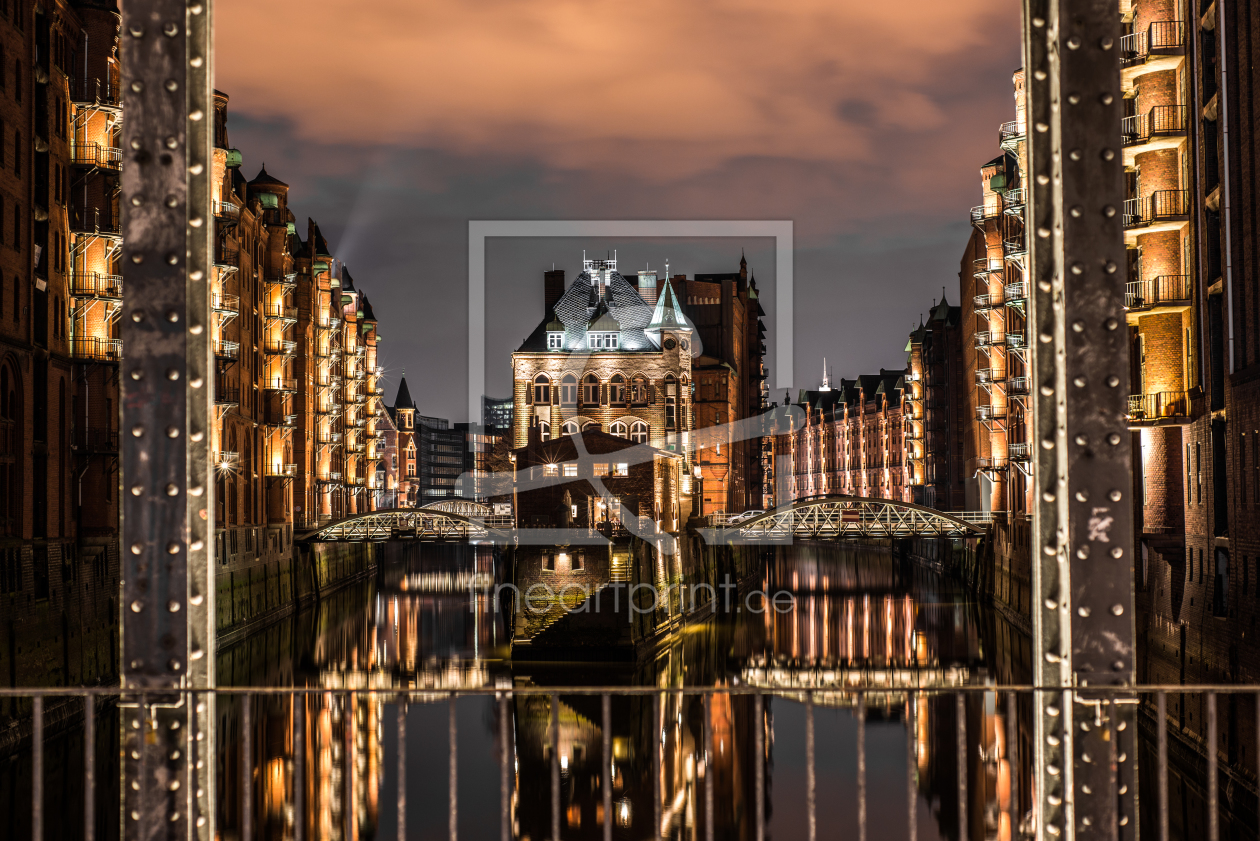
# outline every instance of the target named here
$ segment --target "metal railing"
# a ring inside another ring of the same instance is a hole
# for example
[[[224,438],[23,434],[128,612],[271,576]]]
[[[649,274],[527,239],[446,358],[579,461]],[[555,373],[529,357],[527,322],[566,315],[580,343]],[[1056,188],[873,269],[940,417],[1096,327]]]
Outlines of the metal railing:
[[[1163,221],[1173,221],[1188,218],[1190,199],[1188,190],[1159,190],[1144,198],[1125,199],[1122,224],[1127,228],[1140,227]]]
[[[1007,382],[1008,393],[1019,395],[1026,395],[1029,391],[1029,380],[1027,376],[1010,377]]]
[[[230,386],[216,383],[214,390],[214,401],[216,405],[239,405],[240,397],[240,390],[239,386]]]
[[[269,341],[265,343],[264,349],[267,354],[280,355],[292,355],[296,347],[296,342],[289,340],[283,340],[279,341]]]
[[[75,450],[87,453],[117,453],[119,444],[118,430],[104,427],[76,427],[73,438]]]
[[[1026,299],[1027,295],[1027,283],[1023,281],[1006,284],[1003,291],[1006,303]]]
[[[290,478],[297,476],[297,465],[294,463],[286,463],[266,462],[264,470],[267,477],[277,477]]]
[[[227,313],[238,314],[240,309],[240,303],[238,295],[224,293],[217,291],[213,291],[211,301],[212,309],[220,313]]]
[[[1018,120],[1003,122],[999,128],[999,145],[1001,146],[1017,142],[1025,138],[1026,132],[1026,124]]]
[[[1185,24],[1181,21],[1156,21],[1150,23],[1146,31],[1134,33],[1121,37],[1121,66],[1126,67],[1145,62],[1150,56],[1183,54],[1185,50]]]
[[[121,236],[121,220],[118,214],[107,208],[76,208],[72,211],[70,225],[71,231],[77,234],[101,234],[109,236]]]
[[[85,360],[111,362],[119,362],[122,356],[122,341],[117,339],[77,336],[71,336],[70,341],[70,352],[72,357]]]
[[[120,85],[117,80],[85,79],[71,81],[69,87],[71,100],[80,106],[101,105],[111,107],[121,106]]]
[[[981,294],[974,296],[974,308],[978,310],[985,309],[990,309],[1004,305],[1004,296],[1000,293],[995,294]]]
[[[1129,146],[1144,144],[1156,137],[1185,134],[1187,130],[1186,105],[1162,105],[1152,107],[1147,113],[1123,118],[1122,123],[1122,145]]]
[[[1131,281],[1126,284],[1125,303],[1126,309],[1145,309],[1163,305],[1188,303],[1190,298],[1190,275],[1163,275],[1152,279],[1141,281]]]
[[[1189,416],[1189,396],[1184,390],[1130,395],[1128,401],[1128,418],[1132,421],[1155,421],[1168,418],[1185,417]]]
[[[293,392],[298,390],[298,382],[296,378],[292,378],[279,376],[268,376],[264,382],[264,389],[269,390],[288,392]]]
[[[982,824],[1033,828],[1037,786],[1073,786],[1117,805],[1090,820],[1097,837],[1169,837],[1171,815],[1192,819],[1169,785],[1170,769],[1190,774],[1199,796],[1192,815],[1205,841],[1219,841],[1235,796],[1222,791],[1222,775],[1231,789],[1254,761],[1215,749],[1237,710],[1260,705],[1260,686],[1140,685],[1128,690],[973,684],[964,669],[911,665],[879,671],[798,666],[756,654],[741,668],[737,685],[706,687],[492,685],[491,675],[474,667],[452,670],[413,687],[375,686],[355,674],[328,674],[325,686],[290,688],[187,688],[156,690],[82,687],[0,689],[0,698],[22,707],[29,724],[29,812],[8,815],[26,837],[45,838],[46,803],[63,802],[83,820],[83,838],[97,838],[98,823],[122,828],[128,837],[155,837],[169,820],[170,787],[164,770],[105,759],[98,735],[100,710],[117,707],[125,725],[155,739],[165,704],[200,710],[196,727],[212,727],[224,754],[203,759],[220,764],[211,798],[192,798],[189,820],[218,838],[261,839],[278,815],[294,841],[324,837],[329,795],[369,804],[382,838],[407,839],[415,807],[407,795],[439,788],[449,839],[455,841],[469,805],[469,738],[459,728],[474,704],[486,722],[491,765],[470,771],[477,782],[473,811],[493,814],[491,836],[506,841],[521,837],[612,837],[687,838],[767,837],[770,809],[798,802],[797,833],[783,826],[774,837],[818,838],[819,821],[835,814],[834,785],[825,774],[838,760],[853,769],[851,818],[859,840],[894,835],[971,838]],[[1029,773],[1046,766],[1048,750],[1032,737],[1031,711],[1048,704],[1082,723],[1080,740],[1106,744],[1103,762],[1078,757],[1073,778]],[[871,720],[905,729],[904,749],[872,759]],[[51,742],[58,708],[80,721],[76,762]],[[840,761],[828,736],[841,721],[851,753]],[[790,792],[770,783],[785,772],[801,783]],[[1198,714],[1193,726],[1178,717],[1188,706]],[[414,762],[422,744],[428,754],[423,772]],[[1151,807],[1126,812],[1141,796]],[[422,818],[432,828],[432,805],[426,804]],[[939,826],[919,827],[924,816],[934,816]],[[1197,767],[1185,770],[1187,750]]]
[[[123,288],[123,279],[121,275],[105,274],[97,272],[70,272],[70,294],[77,297],[88,297],[112,299],[121,299]]]
[[[264,307],[263,312],[264,317],[268,319],[290,321],[296,321],[298,316],[297,308],[292,306],[273,306]]]
[[[970,212],[970,217],[972,224],[981,224],[987,219],[993,219],[999,217],[1002,211],[999,202],[992,202],[973,207]]]
[[[975,338],[977,347],[985,347],[1001,345],[1005,343],[1006,333],[1002,331],[977,331]]]
[[[241,208],[237,205],[231,202],[218,200],[213,200],[212,205],[214,215],[219,218],[230,219],[235,219],[239,218]]]
[[[218,340],[213,343],[214,354],[218,359],[227,360],[238,360],[240,347],[238,342],[222,340]]]
[[[239,267],[239,249],[234,246],[228,245],[224,243],[218,243],[215,249],[214,263],[216,267],[225,268],[235,268]]]
[[[72,161],[74,165],[104,168],[115,170],[120,169],[122,164],[122,149],[115,147],[104,146],[98,143],[82,143],[74,145],[72,152]]]
[[[1007,415],[1007,406],[980,405],[976,407],[977,418],[981,421],[1004,419]]]

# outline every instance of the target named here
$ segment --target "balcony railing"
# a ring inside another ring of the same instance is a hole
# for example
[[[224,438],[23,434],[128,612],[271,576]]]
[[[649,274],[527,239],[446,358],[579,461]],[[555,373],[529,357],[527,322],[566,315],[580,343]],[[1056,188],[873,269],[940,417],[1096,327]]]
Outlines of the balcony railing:
[[[978,310],[989,309],[1004,305],[1004,297],[1000,294],[981,294],[974,297],[974,308]]]
[[[116,339],[76,336],[70,338],[70,351],[72,356],[77,359],[108,362],[119,362],[122,355],[122,340]]]
[[[240,207],[231,202],[216,200],[212,202],[214,215],[218,218],[232,220],[238,219],[240,214]]]
[[[318,434],[318,443],[323,444],[337,444],[341,443],[343,433],[330,431],[323,431]]]
[[[234,360],[238,359],[240,346],[238,342],[219,340],[213,343],[215,358],[226,360]]]
[[[216,267],[225,268],[237,268],[239,265],[239,249],[233,246],[222,243],[216,245],[214,263]]]
[[[1016,120],[1002,123],[999,129],[999,145],[1003,146],[1015,143],[1023,139],[1026,134],[1026,123],[1021,121]]]
[[[71,214],[71,231],[77,234],[116,236],[121,236],[121,218],[109,208],[75,208]]]
[[[70,86],[70,97],[77,105],[97,105],[118,108],[121,104],[120,87],[119,83],[111,80],[91,79],[71,81]]]
[[[1024,376],[1010,377],[1007,384],[1008,388],[1008,393],[1018,395],[1026,395],[1029,391],[1029,382],[1028,377]]]
[[[1126,286],[1125,305],[1126,309],[1135,310],[1175,304],[1188,304],[1190,297],[1190,277],[1186,275],[1173,275],[1171,276],[1159,276],[1150,280],[1128,282]]]
[[[978,368],[976,372],[976,379],[977,383],[994,383],[1002,381],[1004,377],[1000,372],[992,368]]]
[[[72,296],[113,299],[122,299],[123,279],[121,275],[102,274],[97,272],[71,272],[70,277],[70,292]]]
[[[1124,206],[1123,224],[1127,228],[1141,227],[1164,221],[1173,221],[1188,218],[1190,203],[1188,190],[1159,190],[1144,198],[1126,199]]]
[[[298,388],[298,383],[296,379],[279,376],[268,376],[264,382],[264,389],[285,392],[295,392]]]
[[[1162,419],[1189,416],[1189,401],[1187,392],[1170,392],[1147,393],[1129,396],[1128,405],[1128,418],[1133,421],[1153,422]]]
[[[1028,460],[1031,456],[1031,445],[1025,442],[1008,444],[1008,454],[1010,459],[1015,460]]]
[[[296,345],[295,341],[285,340],[279,341],[270,341],[265,344],[265,353],[275,355],[291,355],[295,352]]]
[[[981,470],[999,470],[1007,468],[1008,460],[1004,457],[998,457],[991,456],[987,457],[977,457],[978,468]]]
[[[277,306],[273,305],[264,308],[263,314],[266,319],[273,320],[280,320],[290,322],[296,322],[298,315],[297,307],[285,306]]]
[[[973,261],[973,275],[978,278],[995,272],[1004,273],[1005,269],[1005,262],[999,259],[989,260],[986,256]]]
[[[1145,62],[1152,56],[1185,54],[1185,26],[1183,21],[1156,21],[1150,23],[1146,31],[1123,36],[1121,40],[1121,66],[1126,67]]]
[[[291,429],[296,427],[298,418],[298,414],[282,414],[280,415],[269,415],[266,422],[269,426],[286,429]]]
[[[121,169],[122,159],[122,149],[115,147],[104,146],[98,143],[83,143],[74,145],[72,152],[72,161],[74,165],[117,170]]]
[[[998,202],[994,201],[971,208],[970,216],[972,224],[981,224],[984,220],[996,218],[1001,215],[1001,209]]]
[[[286,291],[296,286],[296,273],[288,273],[281,275],[274,275],[266,277],[265,284],[277,286]]]
[[[1021,215],[1026,202],[1026,192],[1025,188],[1016,188],[1005,191],[1003,195],[1004,210],[1009,214],[1016,215]]]
[[[1027,345],[1026,336],[1022,333],[1007,332],[1006,337],[1006,343],[1009,348],[1016,349],[1024,349]]]
[[[233,468],[239,464],[240,458],[238,452],[226,451],[220,451],[215,454],[214,460],[216,465],[222,468]]]
[[[977,407],[977,418],[982,421],[995,420],[1004,419],[1007,415],[1007,407],[1003,406],[983,405]]]
[[[101,427],[90,427],[88,428],[76,428],[74,436],[74,446],[77,451],[88,453],[114,453],[118,452],[119,443],[117,430]]]
[[[215,291],[212,294],[212,308],[215,312],[236,314],[239,313],[240,307],[239,296]]]
[[[239,400],[240,390],[238,386],[231,386],[216,383],[214,390],[214,401],[216,405],[239,405]]]
[[[1007,284],[1003,289],[1005,302],[1010,302],[1027,299],[1027,286],[1026,282],[1019,282]]]
[[[1002,331],[978,331],[975,337],[977,347],[987,347],[1001,345],[1005,343],[1006,333]]]
[[[1187,132],[1186,105],[1164,105],[1152,107],[1146,114],[1127,117],[1122,120],[1122,146],[1132,146],[1146,143],[1154,138],[1181,135]]]
[[[265,466],[265,476],[270,477],[291,478],[297,476],[297,465],[295,464],[272,462],[267,462]]]

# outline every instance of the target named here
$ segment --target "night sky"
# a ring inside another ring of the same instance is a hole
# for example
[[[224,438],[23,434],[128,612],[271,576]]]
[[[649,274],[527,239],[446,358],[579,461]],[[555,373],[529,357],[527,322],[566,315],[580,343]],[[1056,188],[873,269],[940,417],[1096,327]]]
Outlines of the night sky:
[[[1019,4],[1013,0],[777,0],[441,0],[218,0],[216,87],[230,95],[229,132],[251,179],[261,166],[291,185],[290,204],[302,230],[311,215],[371,300],[379,321],[389,401],[403,369],[422,413],[466,420],[467,222],[471,219],[791,219],[795,226],[795,381],[770,383],[777,401],[786,388],[816,387],[825,355],[836,378],[904,365],[906,333],[945,288],[957,304],[958,263],[968,236],[968,211],[980,198],[979,166],[997,155],[997,126],[1015,117],[1011,75],[1019,64]],[[775,288],[772,239],[685,241],[503,239],[487,246],[487,391],[509,394],[509,354],[542,318],[542,271],[554,265],[577,275],[584,247],[594,257],[616,248],[624,274],[669,260],[673,273],[735,271],[743,248],[771,311]]]

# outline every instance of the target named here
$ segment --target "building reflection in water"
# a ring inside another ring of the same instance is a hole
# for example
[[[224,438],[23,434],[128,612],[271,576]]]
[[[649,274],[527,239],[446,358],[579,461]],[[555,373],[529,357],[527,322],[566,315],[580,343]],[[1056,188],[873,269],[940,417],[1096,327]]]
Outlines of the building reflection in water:
[[[424,546],[400,547],[374,582],[328,595],[316,606],[252,636],[220,656],[220,685],[289,684],[319,689],[296,702],[284,696],[254,697],[251,709],[254,838],[290,838],[300,814],[308,838],[367,839],[392,830],[395,799],[393,769],[394,707],[355,689],[404,689],[415,703],[442,700],[447,689],[512,685],[552,687],[559,691],[557,749],[563,838],[603,838],[603,773],[609,773],[615,837],[695,840],[706,836],[705,780],[712,782],[714,837],[752,841],[758,764],[765,779],[765,819],[784,829],[804,824],[800,761],[775,740],[772,718],[778,715],[780,740],[800,717],[800,699],[815,689],[819,715],[836,715],[841,734],[855,729],[853,686],[863,685],[869,745],[886,732],[904,745],[901,761],[870,762],[867,778],[872,807],[900,813],[871,812],[881,838],[907,837],[907,771],[914,770],[920,838],[958,838],[960,774],[967,807],[966,838],[1005,841],[1019,836],[1031,803],[1030,706],[1012,705],[1004,692],[971,692],[964,705],[968,749],[959,767],[955,695],[930,692],[1016,679],[994,669],[1012,656],[985,641],[1008,638],[985,624],[993,622],[931,572],[886,552],[797,545],[769,553],[761,588],[792,593],[796,607],[785,612],[735,613],[692,624],[647,662],[621,668],[582,664],[508,667],[502,618],[493,610],[494,555],[486,548]],[[551,698],[517,693],[508,706],[514,780],[510,818],[516,838],[544,841],[551,834]],[[221,836],[239,838],[242,698],[223,696],[219,699]],[[669,692],[611,698],[610,754],[605,756],[601,697],[566,694],[564,686],[594,683],[673,689],[698,686],[757,687],[768,692],[759,718],[753,696],[736,694],[692,695]],[[854,790],[833,791],[834,779],[820,774],[820,817],[853,802]],[[461,809],[486,812],[498,808],[498,773],[467,784],[489,794]],[[498,755],[498,705],[475,737]],[[410,738],[431,743],[434,755],[446,752],[445,737],[416,732]],[[304,769],[299,799],[294,780],[299,735]],[[818,755],[836,752],[832,733]],[[833,762],[855,766],[856,758],[847,754]],[[843,809],[836,820],[857,822]],[[712,742],[706,757],[706,718]]]

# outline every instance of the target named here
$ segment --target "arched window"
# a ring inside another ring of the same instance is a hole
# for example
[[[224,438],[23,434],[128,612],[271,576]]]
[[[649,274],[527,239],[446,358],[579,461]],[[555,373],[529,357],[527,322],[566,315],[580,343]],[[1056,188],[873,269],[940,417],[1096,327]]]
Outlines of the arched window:
[[[560,390],[560,401],[562,405],[576,405],[577,401],[577,378],[572,374],[566,374],[562,380]]]
[[[600,431],[600,427],[599,423],[595,422],[588,422],[582,426],[582,432],[588,432],[592,431],[596,432]]]
[[[543,421],[538,424],[539,427],[540,441],[545,442],[550,440],[550,426],[549,422]]]
[[[583,379],[583,403],[586,405],[598,405],[600,402],[600,383],[598,377],[592,373],[588,373]]]
[[[648,401],[648,386],[646,378],[642,376],[637,376],[632,379],[631,394],[631,400],[634,405],[646,405]]]
[[[544,374],[540,374],[535,377],[533,386],[534,392],[534,403],[546,405],[551,403],[549,378]]]
[[[610,383],[610,404],[617,406],[624,406],[626,402],[626,389],[625,380],[621,375],[617,374],[612,377]]]
[[[628,437],[628,430],[627,426],[624,422],[618,421],[612,424],[609,431],[611,435],[624,439]]]
[[[562,434],[568,436],[578,434],[579,430],[577,422],[572,420],[564,421],[562,428]]]
[[[637,444],[646,444],[648,441],[649,429],[647,423],[640,421],[636,421],[632,426],[630,432],[630,437],[633,442]]]

